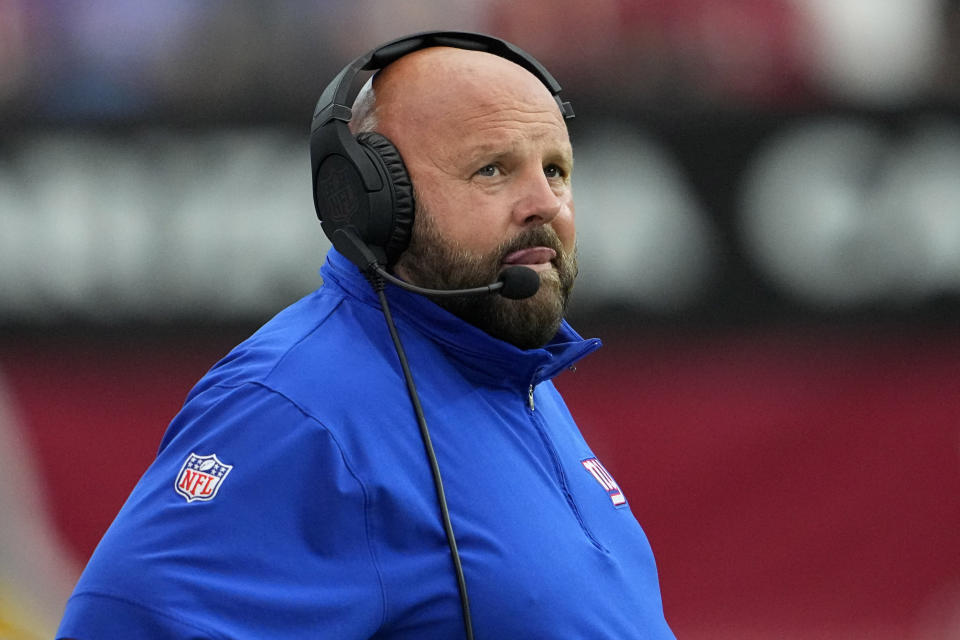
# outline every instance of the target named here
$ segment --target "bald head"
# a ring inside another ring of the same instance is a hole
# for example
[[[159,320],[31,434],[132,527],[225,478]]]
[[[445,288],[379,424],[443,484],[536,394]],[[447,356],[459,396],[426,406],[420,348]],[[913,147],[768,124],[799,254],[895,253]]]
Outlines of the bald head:
[[[554,110],[562,122],[562,117],[553,97],[541,81],[521,66],[495,54],[445,47],[432,47],[409,54],[389,65],[363,86],[354,103],[351,127],[354,133],[377,130],[393,140],[398,129],[425,126],[434,127],[445,114],[459,114],[465,105],[475,112],[481,112],[507,97],[529,104],[541,103],[549,110]]]

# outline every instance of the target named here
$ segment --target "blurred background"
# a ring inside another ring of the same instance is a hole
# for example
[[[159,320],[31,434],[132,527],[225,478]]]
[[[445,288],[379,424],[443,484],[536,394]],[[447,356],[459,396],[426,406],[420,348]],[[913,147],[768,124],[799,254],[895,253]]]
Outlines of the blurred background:
[[[582,271],[569,317],[583,335],[603,337],[606,347],[557,381],[594,451],[616,477],[655,549],[667,618],[680,639],[956,639],[960,637],[960,6],[957,0],[551,0],[257,1],[0,0],[0,639],[49,637],[79,570],[157,449],[162,433],[193,383],[221,356],[279,309],[316,287],[327,243],[313,215],[307,144],[310,117],[323,86],[348,60],[390,38],[430,28],[478,30],[511,40],[540,59],[560,81],[578,116],[571,125]]]

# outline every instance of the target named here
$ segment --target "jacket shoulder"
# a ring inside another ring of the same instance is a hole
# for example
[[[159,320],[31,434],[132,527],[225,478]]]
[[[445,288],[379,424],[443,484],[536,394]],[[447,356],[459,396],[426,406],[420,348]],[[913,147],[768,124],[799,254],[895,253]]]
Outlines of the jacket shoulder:
[[[339,401],[351,400],[355,391],[373,388],[385,378],[384,368],[400,370],[382,312],[374,306],[341,293],[322,288],[282,311],[213,366],[188,395],[187,403],[200,396],[251,383],[261,385],[290,399],[307,410],[333,407]],[[314,416],[323,421],[324,410]]]

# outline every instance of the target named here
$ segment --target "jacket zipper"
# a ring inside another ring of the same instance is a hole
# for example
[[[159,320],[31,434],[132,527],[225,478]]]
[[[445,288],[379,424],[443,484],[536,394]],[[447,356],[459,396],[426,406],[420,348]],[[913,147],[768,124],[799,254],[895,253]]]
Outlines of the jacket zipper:
[[[569,489],[564,471],[557,451],[545,430],[539,423],[535,414],[534,391],[535,384],[531,384],[528,389],[528,407],[530,420],[536,429],[552,461],[559,487],[565,498],[570,509],[588,540],[600,551],[608,553],[607,549],[599,542],[587,527]]]

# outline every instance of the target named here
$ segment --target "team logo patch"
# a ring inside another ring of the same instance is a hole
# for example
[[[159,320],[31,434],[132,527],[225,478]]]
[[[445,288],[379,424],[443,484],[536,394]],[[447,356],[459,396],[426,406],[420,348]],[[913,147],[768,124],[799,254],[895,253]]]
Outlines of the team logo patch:
[[[176,479],[175,490],[189,502],[198,501],[210,501],[215,497],[227,476],[234,466],[223,463],[215,454],[201,456],[195,453],[191,453],[184,463]]]
[[[596,457],[587,459],[580,461],[586,470],[597,480],[607,493],[615,507],[619,507],[626,504],[626,499],[622,493],[618,485],[612,476],[600,462]]]

